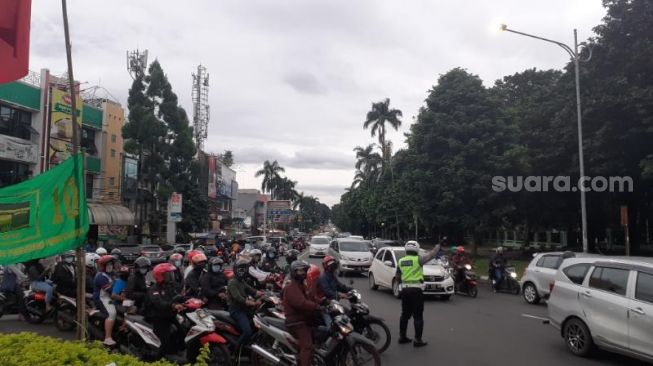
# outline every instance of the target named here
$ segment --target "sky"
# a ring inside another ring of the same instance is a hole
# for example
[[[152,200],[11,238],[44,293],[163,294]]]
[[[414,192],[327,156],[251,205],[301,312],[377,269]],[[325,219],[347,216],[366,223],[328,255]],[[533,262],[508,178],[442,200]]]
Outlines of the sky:
[[[354,173],[355,155],[352,148],[377,141],[362,126],[372,102],[390,98],[392,107],[404,111],[401,129],[387,133],[397,150],[406,144],[404,136],[438,76],[458,66],[480,76],[487,87],[502,77],[530,68],[547,69],[564,67],[569,55],[555,45],[500,31],[500,24],[505,23],[513,29],[573,44],[573,29],[578,28],[579,42],[595,35],[592,30],[606,14],[600,0],[558,0],[536,1],[514,0],[409,0],[176,0],[67,0],[73,50],[74,76],[86,87],[100,85],[125,106],[132,80],[126,69],[126,50],[148,49],[150,62],[158,58],[190,119],[192,74],[200,63],[206,67],[210,76],[209,100],[211,116],[205,150],[216,153],[229,149],[234,152],[239,188],[260,188],[261,180],[253,176],[266,160],[277,160],[304,195],[314,195],[329,206],[337,203],[345,188],[350,186]],[[51,0],[32,0],[32,13],[30,70],[48,68],[55,76],[66,72],[66,63],[60,2]]]

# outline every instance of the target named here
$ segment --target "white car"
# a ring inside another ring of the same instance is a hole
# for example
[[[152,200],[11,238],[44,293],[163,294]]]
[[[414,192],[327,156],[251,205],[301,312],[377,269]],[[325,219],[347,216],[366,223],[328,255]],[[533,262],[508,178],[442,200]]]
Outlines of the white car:
[[[309,257],[320,256],[326,256],[329,245],[331,238],[326,236],[315,236],[310,239],[309,245]]]
[[[653,259],[640,257],[592,257],[590,258],[571,258],[564,261],[556,275],[548,303],[548,315],[550,324],[559,330],[569,351],[578,356],[589,356],[595,345],[601,348],[647,361],[653,363]]]
[[[339,273],[341,276],[349,272],[355,272],[359,273],[368,271],[372,263],[373,255],[371,251],[371,247],[370,242],[348,238],[342,238],[331,241],[328,251],[328,255],[335,257],[339,263]]]
[[[370,288],[374,290],[383,287],[391,289],[395,297],[400,298],[401,286],[395,279],[398,261],[407,254],[403,247],[385,247],[378,250],[372,262],[368,275]],[[454,282],[450,275],[437,260],[433,259],[424,265],[423,269],[424,277],[424,295],[437,295],[444,299],[449,299],[454,292]]]

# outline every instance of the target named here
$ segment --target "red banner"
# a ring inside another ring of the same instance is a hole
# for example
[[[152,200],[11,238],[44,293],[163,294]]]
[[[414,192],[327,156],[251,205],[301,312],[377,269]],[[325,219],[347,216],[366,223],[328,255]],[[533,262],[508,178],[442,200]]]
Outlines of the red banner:
[[[0,66],[0,83],[5,83],[19,79],[28,74],[29,58],[29,50],[31,7],[31,0],[0,0]]]

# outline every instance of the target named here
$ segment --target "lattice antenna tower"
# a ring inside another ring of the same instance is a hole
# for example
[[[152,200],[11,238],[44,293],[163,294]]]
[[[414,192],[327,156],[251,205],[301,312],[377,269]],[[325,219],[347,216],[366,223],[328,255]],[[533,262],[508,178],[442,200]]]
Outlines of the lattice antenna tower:
[[[193,120],[194,136],[196,144],[198,150],[202,150],[204,141],[207,137],[209,118],[210,120],[210,108],[208,103],[209,83],[209,75],[207,72],[205,67],[200,64],[197,68],[197,73],[192,73],[193,81],[192,93],[193,111]]]
[[[126,51],[127,59],[127,69],[133,80],[140,76],[143,76],[147,66],[148,50],[139,51],[138,49],[134,51]]]

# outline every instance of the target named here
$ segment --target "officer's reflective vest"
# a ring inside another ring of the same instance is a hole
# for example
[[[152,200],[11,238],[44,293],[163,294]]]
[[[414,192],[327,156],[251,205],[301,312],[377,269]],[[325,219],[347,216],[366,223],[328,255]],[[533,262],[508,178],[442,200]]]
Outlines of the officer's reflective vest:
[[[419,262],[419,256],[415,255],[408,255],[399,260],[399,268],[401,272],[401,280],[403,284],[415,284],[422,283],[424,278],[423,275],[423,268]]]

